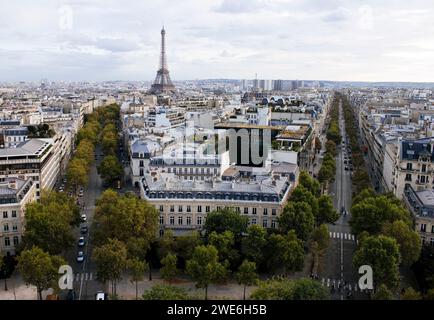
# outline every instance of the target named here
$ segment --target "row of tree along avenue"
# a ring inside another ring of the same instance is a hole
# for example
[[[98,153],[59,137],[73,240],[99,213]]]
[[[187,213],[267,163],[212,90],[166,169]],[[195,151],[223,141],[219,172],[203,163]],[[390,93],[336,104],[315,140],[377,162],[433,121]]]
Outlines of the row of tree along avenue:
[[[336,170],[336,164],[337,146],[340,142],[341,138],[339,124],[339,101],[335,93],[330,111],[330,119],[326,136],[327,140],[325,146],[326,151],[324,155],[321,167],[318,173],[318,180],[322,183],[324,187],[327,187],[329,183],[333,181],[335,176]]]
[[[116,104],[99,109],[86,117],[84,126],[78,131],[76,139],[76,146],[73,156],[68,165],[66,174],[69,185],[73,190],[69,193],[43,190],[39,201],[30,203],[25,208],[25,215],[23,239],[18,249],[16,258],[18,270],[26,283],[36,286],[39,299],[42,299],[42,291],[51,288],[58,291],[59,266],[66,263],[60,255],[74,245],[73,229],[80,224],[80,211],[74,195],[80,186],[84,186],[88,183],[90,166],[94,163],[95,147],[104,137],[104,133],[101,133],[101,128],[112,119],[116,121],[119,116],[119,108]]]

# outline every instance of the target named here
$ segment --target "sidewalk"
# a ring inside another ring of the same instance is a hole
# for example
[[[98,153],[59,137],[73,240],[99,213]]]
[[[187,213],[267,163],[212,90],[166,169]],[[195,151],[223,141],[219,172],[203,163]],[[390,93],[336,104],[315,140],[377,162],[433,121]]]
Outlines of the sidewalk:
[[[15,275],[7,280],[7,286],[9,290],[5,291],[4,284],[4,280],[0,280],[0,300],[38,300],[36,287],[32,286],[27,286],[23,281],[20,275]],[[43,298],[45,299],[47,294],[51,293],[53,290],[43,291]]]

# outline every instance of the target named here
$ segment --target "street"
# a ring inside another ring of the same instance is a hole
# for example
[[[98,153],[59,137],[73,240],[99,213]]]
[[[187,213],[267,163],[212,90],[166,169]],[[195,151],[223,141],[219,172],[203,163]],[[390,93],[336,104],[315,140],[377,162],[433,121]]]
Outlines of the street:
[[[330,234],[330,244],[323,262],[324,266],[320,272],[319,276],[324,285],[332,288],[332,298],[341,300],[346,299],[348,293],[357,298],[359,296],[357,284],[358,279],[358,275],[352,264],[352,258],[357,245],[356,238],[351,232],[351,228],[349,222],[351,217],[350,212],[352,193],[351,170],[345,170],[345,156],[348,160],[348,153],[346,147],[341,143],[338,147],[338,153],[336,159],[336,175],[335,180],[330,189],[330,194],[333,199],[335,209],[340,213],[339,219],[333,224],[328,225]],[[343,118],[342,105],[342,101],[340,101],[339,108],[339,126],[341,130],[342,141],[346,138],[345,127],[345,122]],[[342,208],[346,210],[346,214],[342,212]]]

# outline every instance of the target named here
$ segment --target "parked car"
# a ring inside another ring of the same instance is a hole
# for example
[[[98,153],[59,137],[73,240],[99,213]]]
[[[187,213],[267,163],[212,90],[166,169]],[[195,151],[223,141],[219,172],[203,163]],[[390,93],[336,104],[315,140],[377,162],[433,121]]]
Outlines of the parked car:
[[[86,234],[88,231],[88,226],[84,226],[80,228],[80,233],[82,234]]]
[[[84,261],[85,258],[84,253],[83,251],[79,251],[76,258],[76,261],[80,263]]]
[[[87,220],[87,218],[85,214],[82,214],[81,216],[81,220],[82,222],[86,222]]]
[[[348,171],[349,170],[348,166],[345,166],[345,171]]]
[[[78,246],[81,247],[85,246],[85,241],[84,237],[80,237],[78,241]]]

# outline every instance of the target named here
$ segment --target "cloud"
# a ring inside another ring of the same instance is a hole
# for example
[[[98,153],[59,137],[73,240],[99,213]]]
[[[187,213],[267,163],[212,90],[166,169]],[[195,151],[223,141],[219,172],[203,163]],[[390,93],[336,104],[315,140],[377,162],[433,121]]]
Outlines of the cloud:
[[[159,58],[161,24],[165,24],[169,68],[173,79],[216,78],[252,78],[256,72],[261,78],[301,79],[434,81],[434,62],[432,58],[434,38],[434,2],[427,0],[367,0],[362,3],[358,0],[222,0],[147,1],[130,0],[127,5],[115,0],[42,0],[38,1],[22,0],[2,3],[2,11],[7,12],[0,22],[0,80],[37,80],[45,77],[53,80],[60,79],[107,80],[114,79],[137,80],[150,80],[154,78]],[[71,25],[67,18],[71,14]]]

